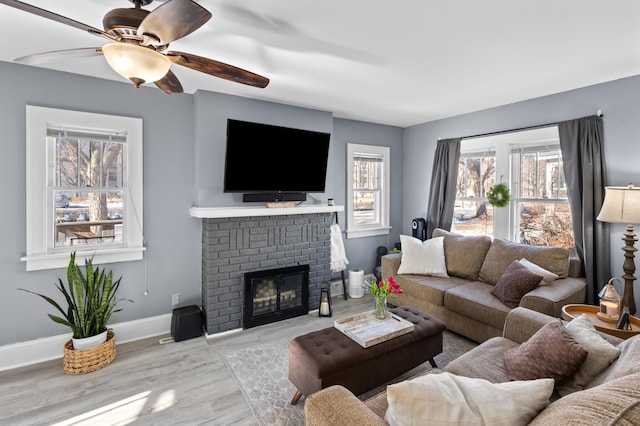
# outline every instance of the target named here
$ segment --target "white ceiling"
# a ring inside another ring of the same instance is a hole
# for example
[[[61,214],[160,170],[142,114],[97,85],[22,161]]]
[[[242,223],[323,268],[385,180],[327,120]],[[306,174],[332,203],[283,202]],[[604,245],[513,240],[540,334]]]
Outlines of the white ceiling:
[[[199,0],[199,4],[213,13],[213,18],[197,31],[171,44],[170,49],[188,52],[225,62],[271,78],[268,88],[260,89],[226,81],[174,65],[172,69],[189,94],[201,89],[329,111],[336,117],[374,122],[404,127],[433,120],[640,74],[640,1],[636,0],[482,0],[261,0]],[[102,46],[107,40],[0,4],[0,60],[11,61],[17,57],[54,50]],[[133,6],[128,0],[27,0],[26,2],[101,29],[102,17],[109,9]],[[48,68],[120,81],[125,81],[110,69],[101,56],[47,64]],[[144,8],[151,10],[161,5],[163,1],[155,1]]]

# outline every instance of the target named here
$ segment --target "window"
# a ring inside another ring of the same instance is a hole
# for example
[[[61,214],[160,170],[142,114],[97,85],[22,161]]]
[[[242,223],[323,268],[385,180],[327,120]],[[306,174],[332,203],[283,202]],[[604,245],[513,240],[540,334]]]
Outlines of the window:
[[[466,234],[483,234],[533,245],[557,246],[570,248],[574,246],[571,217],[566,186],[564,180],[563,165],[556,126],[463,140],[461,144],[461,156],[458,172],[457,191],[453,225],[455,232]],[[512,200],[506,208],[495,208],[487,202],[486,193],[495,183],[503,183],[509,186]]]
[[[27,106],[27,255],[21,259],[27,263],[27,270],[47,269],[67,266],[70,251],[75,251],[81,256],[93,256],[96,264],[100,263],[142,259],[143,250],[142,215],[142,119],[131,118]]]
[[[493,207],[487,202],[486,193],[495,183],[495,151],[487,151],[485,152],[470,152],[461,154],[458,169],[458,175],[455,210],[453,228],[460,233],[493,235]]]
[[[378,235],[385,235],[389,233],[389,223],[390,149],[386,147],[354,144],[347,144],[347,238],[353,238]]]

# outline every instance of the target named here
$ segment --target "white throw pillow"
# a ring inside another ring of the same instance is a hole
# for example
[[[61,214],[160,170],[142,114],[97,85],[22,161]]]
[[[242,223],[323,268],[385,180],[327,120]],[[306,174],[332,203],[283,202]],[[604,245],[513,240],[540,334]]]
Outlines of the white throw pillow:
[[[585,361],[574,375],[569,379],[559,385],[557,390],[560,395],[563,396],[576,391],[583,390],[593,378],[609,367],[610,364],[617,359],[621,350],[610,343],[598,334],[591,321],[587,315],[583,314],[567,323],[565,327],[575,340],[589,352]]]
[[[542,410],[547,406],[554,387],[554,380],[549,378],[524,381],[513,381],[495,384],[483,379],[464,377],[445,372],[440,374],[428,374],[411,380],[388,386],[387,391],[388,408],[384,419],[392,426],[417,425],[425,426],[458,425],[503,425],[507,426],[526,425]]]
[[[548,285],[560,277],[557,274],[553,273],[530,261],[525,258],[523,258],[518,261],[523,265],[535,273],[542,276],[543,278],[539,285]]]
[[[444,237],[438,237],[429,239],[424,242],[416,238],[405,235],[400,235],[402,255],[398,274],[411,274],[428,275],[442,277],[448,277],[446,266],[444,251]]]

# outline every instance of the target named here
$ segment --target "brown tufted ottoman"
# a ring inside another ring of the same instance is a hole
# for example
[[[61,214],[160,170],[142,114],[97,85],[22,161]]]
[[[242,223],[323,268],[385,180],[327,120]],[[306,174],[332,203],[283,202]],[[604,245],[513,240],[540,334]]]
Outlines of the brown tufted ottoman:
[[[367,348],[364,348],[334,327],[327,328],[296,337],[289,342],[289,369],[288,378],[298,389],[290,404],[296,405],[302,395],[308,395],[332,385],[340,384],[358,395],[379,386],[427,361],[436,369],[434,356],[442,352],[443,342],[442,332],[447,328],[443,322],[414,308],[406,306],[393,308],[390,311],[414,324],[414,331]]]

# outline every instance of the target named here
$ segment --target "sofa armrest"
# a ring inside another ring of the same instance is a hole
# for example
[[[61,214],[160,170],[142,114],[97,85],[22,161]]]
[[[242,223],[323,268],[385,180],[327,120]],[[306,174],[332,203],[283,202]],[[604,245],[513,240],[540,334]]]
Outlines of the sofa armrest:
[[[364,426],[382,426],[386,425],[385,421],[374,413],[361,401],[348,390],[342,386],[338,385],[334,385],[321,390],[310,395],[306,398],[304,407],[305,417],[305,426],[329,426],[334,425],[339,426],[343,425]]]
[[[583,278],[569,278],[558,279],[549,285],[540,286],[529,292],[521,299],[520,306],[556,317],[561,317],[562,311],[562,307],[568,304],[577,304],[584,303],[586,299],[586,280]]]
[[[402,255],[399,253],[393,253],[382,256],[381,261],[382,271],[381,269],[382,278],[385,279],[391,276],[395,277],[400,266],[401,262]]]
[[[522,307],[516,307],[509,312],[506,318],[503,330],[503,337],[520,344],[525,342],[546,324],[557,319],[551,316]]]

